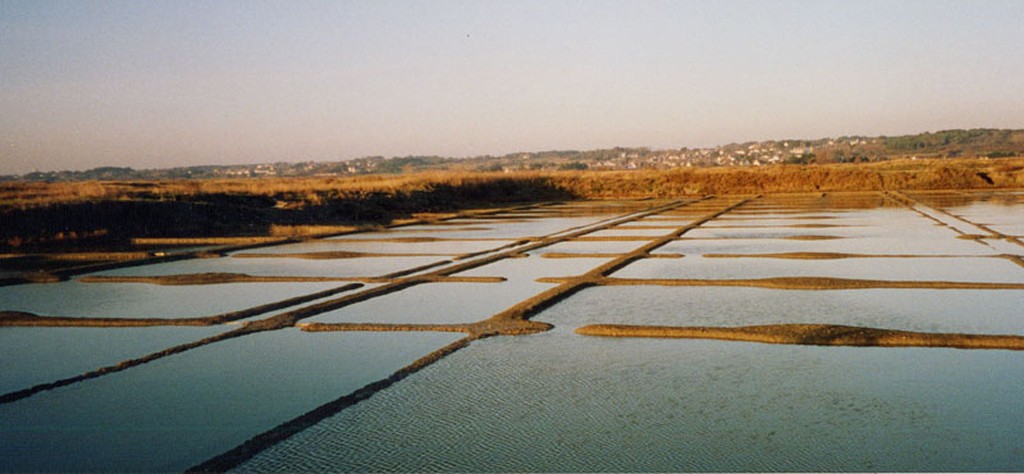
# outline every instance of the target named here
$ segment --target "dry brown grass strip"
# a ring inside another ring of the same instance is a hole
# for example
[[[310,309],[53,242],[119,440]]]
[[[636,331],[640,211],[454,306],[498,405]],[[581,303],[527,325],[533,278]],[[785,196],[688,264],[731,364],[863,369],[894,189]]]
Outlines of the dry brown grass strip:
[[[288,240],[287,238],[277,237],[198,237],[176,238],[135,238],[131,239],[132,245],[141,246],[181,246],[204,245],[238,245],[261,244],[284,242]]]
[[[834,240],[841,239],[845,238],[840,236],[822,235],[796,235],[792,236],[779,237],[782,239],[788,240],[811,241],[815,241]]]
[[[454,332],[467,334],[471,340],[498,335],[523,335],[544,332],[550,330],[553,326],[547,323],[518,319],[505,319],[485,320],[473,323],[441,324],[418,324],[358,323],[300,323],[296,325],[305,332],[358,331],[381,332],[414,332],[418,331],[435,332]]]
[[[224,284],[231,283],[271,283],[294,282],[302,283],[311,282],[353,281],[356,279],[345,277],[314,277],[291,276],[256,276],[240,273],[212,273],[186,274],[179,274],[159,276],[116,276],[92,275],[83,277],[78,280],[87,283],[144,283],[167,286]]]
[[[377,323],[300,323],[296,325],[304,332],[344,332],[348,331],[363,332],[417,332],[421,331],[428,332],[454,332],[471,334],[470,324],[399,324]]]
[[[420,279],[426,282],[449,283],[499,283],[506,282],[508,278],[497,276],[493,277],[485,276],[455,276],[427,275]]]
[[[622,254],[606,253],[573,253],[551,252],[549,253],[540,254],[541,258],[554,259],[564,259],[587,258],[615,258],[620,256]]]
[[[680,228],[678,225],[620,225],[622,226],[615,227],[615,229],[622,230],[672,230]]]
[[[452,257],[458,254],[424,253],[378,253],[364,252],[342,251],[325,251],[323,252],[291,253],[238,253],[230,255],[233,258],[284,258],[297,259],[320,260],[343,259],[366,258],[405,257]]]
[[[950,333],[929,333],[853,326],[820,324],[783,324],[734,327],[674,326],[642,326],[601,324],[581,327],[576,330],[578,334],[592,336],[618,337],[711,339],[781,344],[836,346],[919,347],[940,347],[970,349],[1024,350],[1024,336]]]
[[[270,312],[332,296],[361,288],[362,284],[353,283],[342,286],[245,309],[206,317],[172,318],[87,318],[59,316],[46,316],[23,312],[7,311],[0,311],[0,326],[37,327],[140,327],[163,326],[213,326],[261,315]]]
[[[583,237],[579,237],[572,240],[583,242],[626,242],[649,241],[657,239],[659,236],[587,236]],[[680,226],[675,227],[679,228]]]
[[[721,253],[723,254],[702,254],[706,258],[757,258],[780,259],[813,260],[827,260],[857,258],[954,258],[986,258],[986,256],[962,255],[925,255],[915,254],[911,255],[907,254],[860,254],[829,252],[786,252],[784,253],[742,254]],[[1000,255],[991,257],[996,258],[1012,257]]]
[[[453,238],[431,237],[397,237],[393,238],[358,238],[338,240],[335,242],[342,243],[421,243],[444,242],[506,242],[514,239],[504,238]]]
[[[550,253],[541,254],[541,258],[561,259],[584,258],[602,258],[606,259],[611,258],[616,258],[622,256],[622,254],[614,253],[570,253],[552,252]],[[648,254],[643,258],[668,259],[676,259],[685,257],[681,254],[671,253],[666,253],[662,254]]]
[[[791,228],[810,228],[814,229],[827,228],[842,228],[857,227],[855,226],[846,225],[826,224],[797,224],[793,225],[789,225],[784,227]]]
[[[634,279],[609,277],[593,283],[612,286],[712,286],[751,287],[792,290],[840,290],[863,289],[954,289],[993,290],[1024,290],[1024,283],[1004,283],[888,280],[852,279],[825,277],[774,277],[755,279]],[[546,283],[563,281],[562,279],[542,278],[537,281]]]

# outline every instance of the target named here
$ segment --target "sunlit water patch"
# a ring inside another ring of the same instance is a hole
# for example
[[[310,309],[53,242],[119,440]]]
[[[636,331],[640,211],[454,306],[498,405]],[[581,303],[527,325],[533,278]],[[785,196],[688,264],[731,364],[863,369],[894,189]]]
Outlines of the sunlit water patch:
[[[529,282],[499,283],[431,283],[418,285],[390,294],[357,303],[310,318],[308,322],[340,323],[338,322],[406,324],[448,323],[469,323],[486,319],[516,303],[548,289],[554,285]]]
[[[761,239],[757,238],[735,239],[709,239],[693,238],[688,234],[682,239],[671,242],[657,249],[654,253],[680,253],[689,255],[715,253],[767,253],[822,252],[885,255],[993,255],[998,253],[992,248],[969,240],[956,239],[952,233],[948,236],[933,236],[926,239],[906,238],[896,232],[884,236],[823,240]]]
[[[504,236],[494,240],[473,241],[469,240],[460,240],[447,236],[429,236],[421,235],[414,237],[409,236],[410,239],[442,239],[432,241],[428,240],[420,241],[413,240],[403,241],[387,241],[390,237],[380,235],[376,237],[362,236],[358,239],[329,239],[324,241],[326,245],[333,244],[333,250],[372,253],[446,254],[458,254],[484,251],[504,246],[515,242],[516,238]]]
[[[589,225],[602,219],[598,217],[588,217],[568,218],[555,216],[526,222],[515,222],[487,224],[488,229],[483,230],[452,232],[447,232],[437,235],[447,238],[494,238],[509,239],[521,237],[539,237],[574,227]],[[402,229],[396,229],[393,233],[382,234],[386,236],[395,236],[414,237],[414,233],[406,232]],[[422,233],[415,233],[421,236],[426,235]]]
[[[588,234],[589,237],[644,237],[653,239],[667,235],[673,231],[673,229],[645,229],[627,228],[614,228],[598,231]]]
[[[6,471],[181,471],[242,443],[250,437],[388,375],[425,354],[456,340],[460,335],[431,333],[303,333],[293,329],[252,335],[207,346],[115,374],[47,392],[0,407],[0,458]]]
[[[825,348],[708,341],[599,339],[558,331],[534,336],[482,340],[358,405],[325,421],[262,453],[239,469],[245,471],[601,471],[995,471],[1024,469],[1018,440],[1024,437],[1024,404],[1020,403],[1024,377],[1008,376],[1024,365],[1024,353],[1009,351],[968,351],[933,349]]]
[[[48,316],[115,318],[174,318],[211,316],[250,308],[294,297],[306,295],[341,286],[344,282],[288,283],[232,283],[209,285],[164,286],[145,283],[87,283],[74,280],[56,283],[21,285],[0,287],[0,311],[19,311]]]
[[[457,276],[502,276],[511,282],[528,283],[540,278],[549,277],[568,277],[580,275],[608,261],[608,258],[579,258],[561,259],[543,258],[544,253],[532,253],[526,258],[513,258],[505,259],[470,270],[458,273]]]
[[[531,251],[530,254],[559,253],[598,254],[620,254],[629,252],[645,244],[647,242],[639,241],[568,241],[555,244]]]
[[[671,326],[739,326],[795,323],[812,324],[832,324],[927,332],[1024,335],[1024,321],[1021,311],[1024,306],[1024,290],[961,290],[893,289],[831,290],[825,291],[719,287],[668,287],[632,286],[588,288],[546,310],[533,319],[572,329],[591,324],[658,325]]]
[[[853,258],[830,260],[802,260],[767,258],[712,258],[698,256],[681,259],[647,259],[633,263],[611,276],[623,278],[714,279],[742,279],[780,277],[825,277],[855,279],[1011,283],[1024,283],[1024,268],[1004,259],[983,258]]]

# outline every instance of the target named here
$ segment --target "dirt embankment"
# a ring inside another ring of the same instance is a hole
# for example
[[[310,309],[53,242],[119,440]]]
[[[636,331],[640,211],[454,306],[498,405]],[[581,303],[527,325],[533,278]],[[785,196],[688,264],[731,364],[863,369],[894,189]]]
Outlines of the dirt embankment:
[[[589,336],[622,337],[711,339],[782,344],[840,346],[917,347],[944,347],[968,349],[993,349],[1024,350],[1024,336],[950,333],[929,333],[839,325],[815,324],[786,324],[733,327],[638,326],[601,324],[577,328],[576,333]]]
[[[107,247],[137,239],[244,237],[280,236],[283,228],[291,234],[346,226],[389,223],[427,212],[445,212],[518,203],[573,199],[626,198],[674,198],[703,195],[903,190],[1024,188],[1024,159],[999,160],[919,160],[856,165],[785,165],[756,168],[719,168],[629,171],[625,172],[540,172],[511,174],[468,173],[409,175],[395,177],[195,181],[52,183],[4,183],[0,189],[0,247],[31,249],[56,245],[64,249],[85,242],[98,242]]]

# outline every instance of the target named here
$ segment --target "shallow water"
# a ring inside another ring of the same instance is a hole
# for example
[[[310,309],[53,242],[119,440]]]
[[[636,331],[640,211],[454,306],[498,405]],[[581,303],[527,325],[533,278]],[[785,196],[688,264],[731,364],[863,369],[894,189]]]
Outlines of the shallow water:
[[[853,258],[830,260],[801,260],[766,258],[711,258],[700,256],[694,256],[681,259],[648,259],[636,262],[611,275],[618,278],[679,279],[736,279],[803,276],[857,279],[1014,283],[1024,283],[1024,268],[1004,259],[984,258]]]
[[[292,329],[237,338],[168,357],[126,371],[47,392],[0,407],[0,457],[5,471],[181,471],[227,450],[253,436],[389,374],[433,350],[458,339],[461,335],[430,333],[303,333]]]
[[[1024,290],[848,290],[804,291],[722,287],[595,286],[584,289],[533,317],[556,326],[547,334],[482,339],[257,456],[240,470],[379,471],[845,471],[1024,470],[1019,442],[1024,436],[1024,353],[1018,351],[780,346],[723,341],[593,338],[571,332],[586,323],[729,326],[782,323],[828,323],[931,332],[1024,335]],[[232,448],[251,437],[372,382],[461,337],[451,333],[306,333],[285,329],[233,339],[0,406],[0,470],[112,470],[179,471]],[[795,276],[1024,283],[1024,269],[1004,259],[980,258],[1001,253],[1023,254],[1013,243],[985,246],[877,194],[850,197],[814,196],[757,199],[654,251],[686,256],[639,260],[616,273],[615,277],[744,278]],[[111,270],[106,275],[158,275],[231,271],[253,275],[371,277],[454,259],[455,255],[496,249],[525,237],[564,235],[605,222],[625,221],[627,214],[662,202],[575,203],[251,250],[243,253],[297,253],[339,251],[437,255],[318,260],[290,258],[218,258]],[[535,280],[580,275],[616,257],[544,258],[546,253],[623,254],[649,241],[565,241],[453,275],[506,278],[502,283],[424,283],[308,318],[302,322],[465,323],[483,320],[556,285]],[[57,315],[144,317],[205,316],[341,286],[345,282],[202,285],[171,287],[142,284],[89,284],[73,282],[0,288],[0,308]],[[0,390],[49,381],[238,327],[229,325],[212,328],[0,328]],[[587,235],[591,237],[642,236],[653,239],[674,231],[641,226],[685,226],[736,201],[716,198]],[[918,198],[958,213],[979,223],[1021,224],[1017,206],[992,207],[998,193],[972,200],[936,194]],[[929,257],[826,260],[706,258],[709,253],[756,253],[829,252]],[[498,239],[483,241],[373,241],[395,237]],[[835,240],[785,240],[794,235],[837,236]],[[295,309],[288,308],[245,320],[252,321]]]
[[[237,311],[342,286],[346,282],[300,283],[232,283],[209,285],[164,286],[145,283],[85,283],[74,280],[56,283],[21,285],[0,287],[0,311],[19,311],[49,316],[112,318],[171,318],[202,317]]]
[[[437,237],[448,238],[489,238],[510,239],[526,237],[539,237],[573,227],[589,224],[595,221],[599,217],[584,217],[572,218],[560,217],[556,214],[552,217],[537,218],[526,222],[497,222],[487,223],[485,229],[475,230],[447,231],[436,234]],[[421,232],[431,227],[403,227],[382,235],[382,237],[420,237],[433,234]],[[464,222],[475,227],[480,227],[469,220]]]
[[[671,233],[674,229],[640,229],[625,227],[618,227],[590,233],[587,237],[644,237],[652,240],[658,237],[662,237]]]
[[[1017,396],[1024,388],[1024,377],[1011,377],[1024,363],[1024,354],[1018,352],[923,349],[825,348],[704,341],[656,340],[619,340],[582,337],[559,331],[533,336],[482,340],[384,392],[264,452],[239,468],[243,471],[568,471],[858,471],[1021,470],[1024,466],[1018,442],[1024,434],[1024,407]]]
[[[439,323],[451,324],[476,322],[487,318],[524,299],[546,290],[554,285],[527,282],[504,283],[429,283],[414,286],[401,291],[367,300],[310,318],[307,322],[337,323],[341,322],[358,323],[418,324]]]
[[[568,241],[556,244],[531,251],[530,254],[559,253],[598,254],[619,254],[629,252],[647,243],[643,241]]]
[[[123,361],[140,357],[178,345],[192,342],[230,330],[230,326],[210,327],[66,328],[24,327],[0,327],[0,358],[3,362],[3,369],[0,373],[0,395],[75,376]]]
[[[126,268],[97,273],[99,275],[128,276],[149,276],[217,272],[240,273],[258,276],[351,277],[375,277],[410,268],[448,260],[443,256],[418,257],[358,258],[315,260],[295,258],[223,258],[187,260],[169,263]],[[358,251],[380,251],[363,249]],[[414,253],[409,248],[406,253]]]
[[[995,255],[999,253],[993,248],[971,241],[952,237],[923,239],[908,239],[897,232],[885,236],[823,240],[802,240],[741,238],[733,239],[709,239],[691,238],[689,233],[683,238],[660,247],[655,253],[672,253],[695,254],[718,253],[778,253],[801,252],[830,252],[875,255]]]
[[[540,320],[571,329],[590,324],[660,325],[677,326],[737,326],[793,323],[850,325],[909,331],[1024,335],[1024,290],[929,290],[925,289],[805,290],[780,290],[756,288],[707,287],[653,287],[651,286],[589,288],[545,311]]]

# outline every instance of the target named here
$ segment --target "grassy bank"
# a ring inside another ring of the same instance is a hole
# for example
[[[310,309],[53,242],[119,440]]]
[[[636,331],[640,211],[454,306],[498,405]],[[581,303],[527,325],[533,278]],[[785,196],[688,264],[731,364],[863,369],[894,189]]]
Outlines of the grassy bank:
[[[438,173],[349,177],[158,181],[150,182],[0,183],[0,244],[10,250],[54,246],[72,250],[87,242],[128,244],[133,238],[157,238],[279,235],[282,231],[298,233],[318,227],[385,224],[420,213],[440,213],[528,202],[573,199],[631,198],[669,198],[698,195],[903,190],[1024,188],[1024,159],[908,161],[869,164],[711,168],[617,172],[471,173]]]

